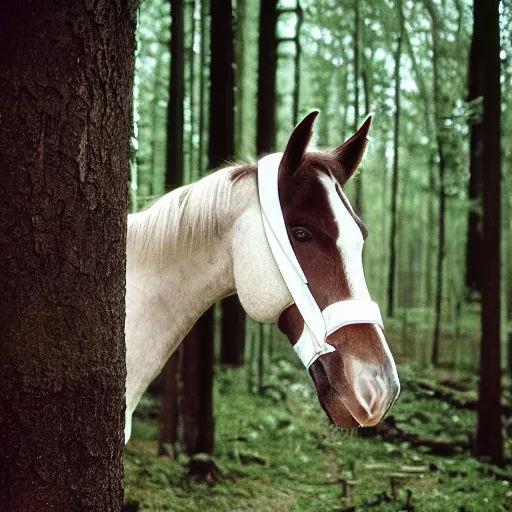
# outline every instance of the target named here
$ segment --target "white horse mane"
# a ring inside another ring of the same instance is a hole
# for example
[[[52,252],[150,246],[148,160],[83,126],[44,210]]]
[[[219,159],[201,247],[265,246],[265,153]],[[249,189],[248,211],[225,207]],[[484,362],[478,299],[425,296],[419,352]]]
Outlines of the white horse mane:
[[[139,263],[151,263],[161,266],[199,244],[209,246],[214,239],[220,235],[220,223],[229,209],[232,189],[237,179],[232,176],[237,167],[227,167],[208,175],[195,183],[178,188],[166,194],[145,210],[128,216],[128,226],[127,241],[128,253],[134,256]]]

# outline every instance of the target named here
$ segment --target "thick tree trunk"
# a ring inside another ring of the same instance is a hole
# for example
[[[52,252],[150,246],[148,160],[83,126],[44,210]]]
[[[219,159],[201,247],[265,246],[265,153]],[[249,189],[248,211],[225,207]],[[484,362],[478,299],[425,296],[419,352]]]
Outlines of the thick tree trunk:
[[[402,52],[402,44],[404,28],[403,12],[402,7],[402,0],[397,0],[399,16],[399,31],[397,39],[397,44],[395,56],[395,107],[394,140],[393,172],[392,179],[391,204],[391,220],[389,262],[389,270],[387,288],[387,314],[390,318],[394,315],[394,310],[396,271],[396,260],[397,216],[398,194],[399,170],[399,147],[400,109],[401,92],[400,67]]]
[[[474,112],[470,120],[470,177],[468,191],[468,197],[470,204],[468,215],[468,226],[466,250],[466,286],[469,298],[475,294],[480,295],[480,282],[483,252],[482,213],[483,169],[483,150],[484,138],[483,121],[480,110],[475,103],[477,99],[483,97],[485,77],[482,69],[485,64],[484,43],[487,36],[485,29],[477,15],[480,5],[475,5],[475,13],[469,65],[469,87],[468,102],[473,102],[473,108]]]
[[[275,116],[276,92],[277,52],[277,39],[276,35],[277,21],[277,0],[260,0],[259,42],[258,69],[257,121],[257,155],[274,152],[275,148],[276,127]]]
[[[489,457],[492,462],[498,464],[503,461],[503,445],[501,428],[500,339],[500,183],[501,176],[500,85],[500,59],[499,0],[475,0],[475,16],[482,24],[486,37],[482,42],[483,52],[486,56],[483,72],[485,77],[484,86],[484,145],[483,164],[485,171],[483,178],[483,244],[485,248],[483,259],[481,279],[482,287],[482,335],[480,357],[480,372],[478,421],[476,445],[476,453],[481,456]]]
[[[2,217],[0,228],[0,510],[14,512],[120,511],[123,497],[123,423],[125,402],[124,297],[126,223],[131,129],[131,109],[135,40],[136,2],[90,4],[73,0],[33,0],[29,4],[17,2],[4,3],[0,20],[0,206]]]
[[[170,48],[171,58],[168,112],[167,119],[167,137],[166,186],[167,191],[182,185],[183,177],[183,147],[184,138],[183,133],[184,109],[184,0],[169,0],[171,8],[171,31]]]

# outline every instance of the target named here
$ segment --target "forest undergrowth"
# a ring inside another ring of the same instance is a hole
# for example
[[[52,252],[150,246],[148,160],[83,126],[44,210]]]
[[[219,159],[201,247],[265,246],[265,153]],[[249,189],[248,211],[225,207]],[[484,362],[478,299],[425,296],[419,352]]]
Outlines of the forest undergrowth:
[[[191,460],[181,453],[175,462],[166,456],[157,457],[159,400],[146,395],[135,413],[132,439],[125,449],[125,511],[359,511],[475,511],[512,511],[512,414],[510,402],[504,404],[505,453],[507,464],[500,469],[470,456],[475,427],[476,379],[457,380],[449,371],[416,368],[407,364],[398,365],[403,391],[385,421],[376,429],[341,431],[333,427],[320,407],[309,374],[294,361],[292,352],[289,359],[281,358],[267,365],[265,383],[261,394],[249,392],[247,368],[217,370],[215,393],[215,425],[216,447],[212,465],[206,464],[207,474],[200,478],[190,475],[190,468],[196,471],[207,458],[199,456]],[[510,399],[510,382],[505,383],[505,400]]]

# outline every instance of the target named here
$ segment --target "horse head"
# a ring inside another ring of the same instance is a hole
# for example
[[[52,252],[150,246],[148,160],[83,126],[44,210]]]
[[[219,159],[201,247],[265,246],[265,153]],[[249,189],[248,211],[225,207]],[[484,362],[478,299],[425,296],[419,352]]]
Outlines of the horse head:
[[[371,122],[370,116],[352,137],[331,152],[307,152],[317,112],[311,112],[294,130],[283,154],[272,155],[260,161],[259,178],[260,196],[245,209],[235,225],[232,247],[235,283],[240,300],[247,313],[257,321],[276,322],[287,336],[309,371],[316,387],[320,404],[337,427],[373,426],[381,420],[398,395],[399,383],[395,365],[385,338],[378,308],[370,299],[363,271],[362,252],[368,229],[354,211],[343,190],[344,185],[354,174],[364,154]],[[275,175],[275,188],[272,182],[272,171]]]

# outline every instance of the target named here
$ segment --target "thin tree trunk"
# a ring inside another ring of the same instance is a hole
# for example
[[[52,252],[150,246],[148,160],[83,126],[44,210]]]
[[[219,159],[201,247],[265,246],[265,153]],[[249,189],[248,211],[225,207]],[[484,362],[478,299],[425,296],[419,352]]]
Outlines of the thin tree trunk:
[[[439,363],[439,349],[442,313],[443,287],[443,278],[445,251],[445,215],[446,205],[445,182],[446,156],[444,146],[443,121],[440,113],[444,102],[441,88],[442,88],[439,70],[440,50],[440,38],[442,30],[442,21],[433,0],[422,0],[432,20],[432,35],[434,103],[434,109],[435,129],[438,157],[439,202],[438,223],[438,242],[436,264],[436,286],[434,331],[431,362],[435,367]]]
[[[161,412],[161,421],[159,437],[158,455],[170,455],[173,459],[176,454],[174,449],[177,441],[178,419],[178,391],[177,387],[180,355],[181,347],[171,357],[166,363],[162,372],[163,376],[163,390]]]
[[[110,2],[89,4],[74,0],[34,0],[28,3],[4,3],[0,20],[0,210],[2,214],[0,234],[0,510],[14,512],[120,511],[123,498],[123,424],[125,397],[124,302],[126,222],[132,117],[131,112],[135,44],[136,2],[126,1],[122,8]]]
[[[477,455],[487,457],[495,464],[500,464],[503,460],[503,445],[501,424],[500,314],[500,215],[501,143],[500,119],[501,115],[500,58],[499,0],[475,0],[475,18],[482,23],[486,37],[483,42],[483,52],[486,56],[483,72],[485,77],[484,86],[484,152],[483,163],[485,170],[483,178],[483,242],[485,248],[481,279],[482,287],[482,314],[481,318],[482,334],[480,357],[480,371],[478,420],[476,446]]]
[[[197,180],[199,176],[197,171],[198,167],[196,164],[194,156],[194,138],[196,122],[195,117],[195,58],[194,47],[196,31],[196,24],[195,15],[196,1],[194,0],[190,0],[191,18],[191,30],[189,56],[189,84],[190,92],[189,96],[190,110],[190,128],[188,145],[189,157],[189,171],[190,181],[193,182]]]
[[[277,39],[276,35],[277,21],[277,0],[260,0],[259,40],[258,71],[257,120],[257,155],[273,152],[275,148],[276,127],[275,122],[276,87],[277,57]]]
[[[302,48],[300,38],[302,26],[304,18],[303,11],[299,0],[296,0],[296,8],[297,20],[295,38],[295,45],[296,49],[295,56],[295,62],[294,64],[295,68],[293,100],[293,123],[295,127],[298,123],[299,119],[300,97],[301,77],[301,58]]]
[[[404,27],[402,0],[397,0],[397,4],[399,15],[399,31],[397,39],[397,44],[395,56],[395,107],[394,140],[393,172],[392,179],[391,204],[391,219],[389,261],[389,268],[387,292],[387,315],[391,318],[394,314],[394,310],[396,271],[396,252],[397,224],[398,187],[399,179],[399,139],[400,117],[400,102],[401,96],[400,89],[401,85],[400,74],[400,67],[402,51],[402,43]]]
[[[259,343],[258,348],[259,346],[258,355],[258,392],[261,396],[263,394],[264,382],[264,364],[265,342],[266,337],[264,331],[264,324],[259,324]]]
[[[431,364],[437,366],[439,362],[439,350],[442,315],[443,285],[443,281],[445,250],[445,219],[446,205],[445,182],[446,156],[445,156],[443,136],[439,108],[441,101],[441,87],[439,73],[439,30],[435,20],[433,19],[434,28],[433,31],[433,48],[434,98],[436,117],[436,134],[438,153],[438,159],[439,203],[438,226],[438,246],[436,264],[436,285],[435,308],[435,320]]]
[[[432,100],[413,50],[408,32],[404,29],[404,35],[416,80],[422,99],[424,114],[426,134],[430,139],[435,132],[435,125],[432,119]],[[436,248],[434,230],[427,230],[427,245],[425,280],[425,304],[431,306],[433,299],[433,288],[432,284],[433,266],[433,259],[431,256],[434,252]],[[428,225],[432,227],[436,223],[435,215],[434,198],[436,193],[435,172],[435,165],[436,151],[432,149],[432,145],[429,145],[429,165],[427,201]]]
[[[360,4],[359,0],[354,0],[354,14],[355,18],[353,39],[354,41],[354,118],[354,134],[357,130],[359,121],[359,90],[360,68],[360,33],[361,29],[360,14]],[[358,215],[363,217],[363,187],[362,176],[360,173],[355,180],[355,208]]]
[[[183,177],[183,153],[184,91],[184,0],[169,0],[171,7],[171,28],[170,51],[171,55],[170,78],[167,130],[166,187],[167,191],[182,185]]]
[[[159,195],[161,192],[162,178],[161,171],[157,172],[157,160],[156,156],[158,151],[157,134],[159,129],[158,116],[159,107],[158,100],[158,90],[162,72],[163,65],[162,61],[165,47],[162,45],[157,49],[154,77],[154,83],[153,87],[154,95],[151,107],[151,184],[150,195]]]
[[[246,0],[237,0],[236,7],[236,32],[235,37],[236,43],[235,47],[236,51],[236,113],[235,122],[236,126],[235,135],[235,144],[236,154],[239,158],[242,157],[244,146],[244,140],[243,136],[244,128],[244,92],[245,62],[245,29],[244,25],[246,16]]]

